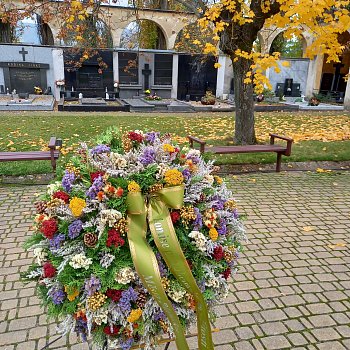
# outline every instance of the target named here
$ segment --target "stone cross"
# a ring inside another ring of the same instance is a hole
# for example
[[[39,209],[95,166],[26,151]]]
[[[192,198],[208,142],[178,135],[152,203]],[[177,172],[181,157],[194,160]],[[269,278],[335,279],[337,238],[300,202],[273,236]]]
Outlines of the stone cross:
[[[142,69],[142,73],[144,76],[144,90],[150,89],[148,88],[150,87],[149,80],[149,76],[150,76],[152,71],[149,68],[149,64],[145,64],[143,71]]]
[[[24,50],[24,48],[23,46],[21,51],[18,52],[21,54],[22,54],[23,61],[25,61],[25,55],[28,54],[28,51]]]

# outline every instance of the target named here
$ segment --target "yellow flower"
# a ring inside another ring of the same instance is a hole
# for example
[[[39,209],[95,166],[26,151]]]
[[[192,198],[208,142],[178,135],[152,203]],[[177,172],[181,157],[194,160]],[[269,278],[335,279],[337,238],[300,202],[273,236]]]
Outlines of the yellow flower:
[[[178,185],[182,184],[184,179],[182,173],[176,169],[170,169],[166,171],[164,176],[165,182],[169,185]]]
[[[141,316],[142,315],[142,311],[139,307],[138,309],[132,310],[129,315],[127,319],[128,322],[133,323],[137,321]]]
[[[81,216],[82,213],[84,208],[86,207],[86,203],[85,200],[77,197],[73,197],[70,202],[69,206],[74,216],[77,217]]]
[[[128,191],[131,192],[141,192],[140,186],[134,181],[130,181],[132,182],[129,182],[128,187]]]
[[[68,286],[65,286],[64,288],[67,295],[68,300],[70,301],[74,301],[79,294],[79,290],[75,288],[72,288]]]
[[[223,182],[223,179],[220,177],[216,175],[214,175],[214,179],[220,186]]]
[[[175,152],[175,149],[172,145],[168,144],[164,144],[163,146],[163,150],[166,152],[172,153]]]
[[[210,228],[209,232],[209,236],[212,241],[216,241],[218,237],[218,231],[213,227],[211,228]]]

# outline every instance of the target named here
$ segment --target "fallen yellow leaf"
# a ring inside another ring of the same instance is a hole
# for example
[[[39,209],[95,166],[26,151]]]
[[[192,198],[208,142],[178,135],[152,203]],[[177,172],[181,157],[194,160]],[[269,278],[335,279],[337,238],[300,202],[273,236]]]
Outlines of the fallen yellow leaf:
[[[305,232],[309,232],[314,230],[314,227],[312,226],[307,226],[303,227],[303,229]]]
[[[338,247],[345,247],[346,245],[346,243],[337,243],[333,245],[331,245],[331,244],[327,246],[331,249],[334,249]]]

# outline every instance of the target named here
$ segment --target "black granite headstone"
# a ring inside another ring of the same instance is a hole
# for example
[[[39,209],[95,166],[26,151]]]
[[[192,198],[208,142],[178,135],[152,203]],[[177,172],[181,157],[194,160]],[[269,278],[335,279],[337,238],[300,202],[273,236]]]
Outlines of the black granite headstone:
[[[142,73],[144,76],[144,90],[148,90],[150,86],[149,82],[149,78],[152,72],[149,68],[149,64],[145,64],[144,67],[143,71],[142,69]]]
[[[10,68],[9,70],[10,74],[11,88],[16,90],[19,93],[34,93],[34,86],[41,86],[41,74],[40,69],[32,68]]]

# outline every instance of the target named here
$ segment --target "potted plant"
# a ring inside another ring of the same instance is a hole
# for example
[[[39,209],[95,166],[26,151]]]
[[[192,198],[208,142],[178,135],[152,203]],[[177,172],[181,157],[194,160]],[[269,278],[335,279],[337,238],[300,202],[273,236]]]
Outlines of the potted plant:
[[[208,90],[205,95],[201,99],[201,103],[204,105],[214,105],[216,101],[216,99],[212,92]]]
[[[314,96],[310,98],[309,103],[308,105],[311,106],[318,106],[320,102],[320,100],[316,97]]]

